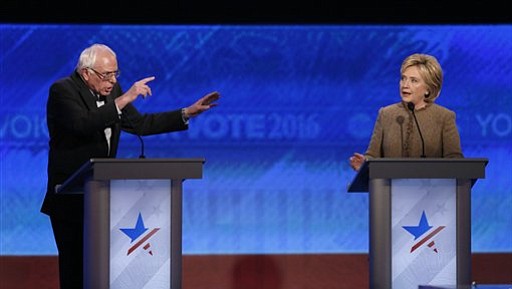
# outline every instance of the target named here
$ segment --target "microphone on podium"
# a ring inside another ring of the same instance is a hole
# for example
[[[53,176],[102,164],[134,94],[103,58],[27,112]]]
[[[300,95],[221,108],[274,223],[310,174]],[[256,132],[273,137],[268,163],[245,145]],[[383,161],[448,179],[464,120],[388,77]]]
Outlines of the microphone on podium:
[[[141,155],[140,153],[139,158],[146,158],[144,152],[144,142],[140,134],[136,133],[136,135],[138,138],[140,142],[141,146]]]
[[[422,153],[421,158],[426,158],[425,151],[425,145],[423,137],[416,117],[415,112],[414,110],[415,106],[412,102],[408,102],[407,105],[408,109],[411,111],[415,121],[420,137],[422,146]]]
[[[144,142],[142,137],[137,130],[131,121],[129,117],[125,117],[125,118],[133,129],[135,135],[136,135],[140,142],[141,146],[141,152],[139,156],[140,159],[147,158],[145,157],[144,148]],[[123,114],[122,117],[124,116]]]
[[[397,115],[396,122],[399,124],[400,128],[400,139],[402,156],[403,156],[404,144],[403,126],[403,125],[405,118],[404,116],[400,115],[398,117]]]

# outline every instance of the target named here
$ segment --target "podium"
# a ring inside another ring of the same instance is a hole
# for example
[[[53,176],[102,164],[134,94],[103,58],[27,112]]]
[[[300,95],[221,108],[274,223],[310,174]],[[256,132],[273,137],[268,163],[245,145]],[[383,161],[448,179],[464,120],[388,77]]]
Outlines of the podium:
[[[369,192],[369,267],[371,289],[406,289],[417,288],[421,285],[466,286],[471,285],[471,189],[477,179],[485,177],[485,170],[488,160],[481,158],[448,159],[444,158],[381,158],[366,160],[348,187],[348,192]]]
[[[86,163],[70,177],[67,181],[57,188],[57,193],[72,194],[84,194],[84,289],[107,289],[154,288],[181,289],[182,247],[182,184],[185,179],[201,179],[204,159],[126,159],[96,158]]]

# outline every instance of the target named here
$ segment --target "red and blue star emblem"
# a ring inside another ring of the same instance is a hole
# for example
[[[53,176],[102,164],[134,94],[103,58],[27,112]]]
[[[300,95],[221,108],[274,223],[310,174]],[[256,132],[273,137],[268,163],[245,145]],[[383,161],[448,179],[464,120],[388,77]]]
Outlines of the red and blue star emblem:
[[[130,247],[127,252],[128,256],[138,248],[142,246],[143,249],[147,251],[151,256],[154,253],[150,249],[151,243],[147,242],[160,228],[154,228],[148,232],[148,228],[145,227],[143,219],[141,213],[139,213],[136,224],[134,228],[121,228],[120,230],[131,239],[131,243],[138,241]]]
[[[411,247],[410,253],[411,253],[430,240],[430,242],[426,245],[429,247],[435,252],[438,253],[434,240],[431,239],[441,231],[446,226],[439,226],[431,231],[431,230],[434,227],[429,225],[425,212],[423,210],[421,218],[417,226],[401,226],[407,231],[414,236],[414,240],[420,239]],[[419,238],[424,235],[424,237]],[[428,233],[430,231],[432,232]]]

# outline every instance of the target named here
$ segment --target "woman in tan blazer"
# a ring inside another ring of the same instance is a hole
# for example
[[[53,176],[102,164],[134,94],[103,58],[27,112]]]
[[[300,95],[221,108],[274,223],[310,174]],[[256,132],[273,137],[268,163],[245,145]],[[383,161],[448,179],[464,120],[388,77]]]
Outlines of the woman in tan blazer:
[[[364,154],[354,153],[349,160],[351,166],[356,172],[360,168],[364,161],[370,158],[399,158],[403,157],[452,158],[463,158],[460,142],[460,136],[456,124],[456,116],[455,112],[434,103],[439,96],[442,87],[443,73],[441,66],[435,57],[427,54],[414,54],[409,56],[403,61],[401,66],[400,91],[401,101],[384,107],[380,108],[368,148]]]

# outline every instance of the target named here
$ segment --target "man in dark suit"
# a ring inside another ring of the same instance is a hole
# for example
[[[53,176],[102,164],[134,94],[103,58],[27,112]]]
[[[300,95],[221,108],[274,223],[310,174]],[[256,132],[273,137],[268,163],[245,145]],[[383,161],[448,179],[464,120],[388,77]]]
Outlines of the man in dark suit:
[[[51,85],[47,105],[47,122],[50,140],[49,147],[47,191],[40,211],[47,214],[50,218],[59,255],[60,289],[83,288],[83,195],[55,194],[55,188],[73,174],[77,169],[91,158],[115,158],[121,130],[138,135],[149,135],[184,130],[188,129],[188,120],[215,106],[220,96],[218,92],[213,92],[204,96],[188,107],[165,112],[149,114],[141,114],[131,103],[140,96],[145,98],[152,93],[148,84],[155,77],[148,77],[136,82],[124,93],[117,81],[119,73],[116,55],[108,46],[101,44],[94,44],[81,52],[75,71],[71,75],[57,81]]]

